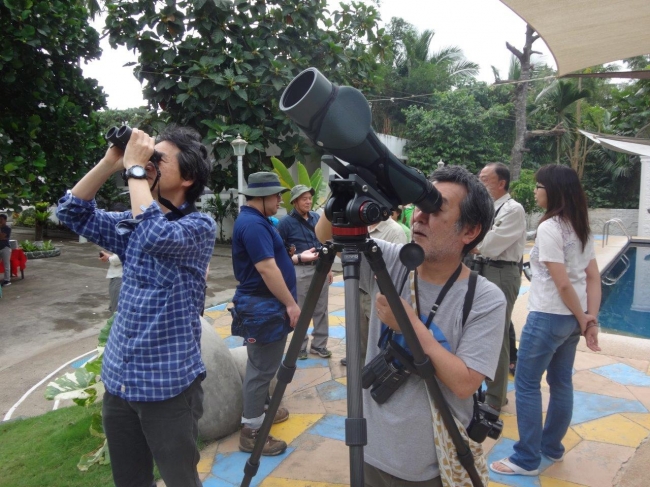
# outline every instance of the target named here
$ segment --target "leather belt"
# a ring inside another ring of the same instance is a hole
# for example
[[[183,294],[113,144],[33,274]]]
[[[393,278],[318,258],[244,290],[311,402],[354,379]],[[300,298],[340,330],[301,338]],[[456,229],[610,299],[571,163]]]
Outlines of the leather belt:
[[[501,268],[507,265],[511,265],[516,266],[518,265],[518,262],[511,261],[497,260],[488,260],[484,263],[486,264],[495,267]]]

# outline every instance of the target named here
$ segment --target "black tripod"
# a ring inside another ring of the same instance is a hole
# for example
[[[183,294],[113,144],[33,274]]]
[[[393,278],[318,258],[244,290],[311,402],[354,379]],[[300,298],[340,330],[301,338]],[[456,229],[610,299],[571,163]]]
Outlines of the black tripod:
[[[460,462],[468,472],[474,487],[484,486],[475,467],[472,453],[460,434],[435,377],[435,371],[429,357],[425,355],[385,265],[381,251],[374,241],[368,238],[367,223],[357,221],[360,214],[369,215],[371,224],[387,217],[388,207],[368,197],[368,188],[358,176],[350,174],[349,179],[331,181],[333,195],[326,207],[326,213],[332,222],[333,241],[329,241],[321,248],[318,262],[284,361],[280,366],[277,376],[278,381],[255,445],[244,469],[244,478],[240,486],[248,487],[259,466],[259,461],[274,418],[287,386],[291,382],[296,369],[296,362],[322,289],[337,252],[341,252],[345,290],[347,378],[347,404],[348,416],[345,427],[345,437],[350,453],[350,478],[352,487],[364,487],[363,463],[364,459],[363,447],[367,444],[366,422],[363,416],[363,406],[361,394],[361,357],[359,324],[360,312],[359,280],[361,253],[365,255],[383,293],[386,297],[413,356],[415,365],[419,373],[425,380],[429,390],[456,447]]]

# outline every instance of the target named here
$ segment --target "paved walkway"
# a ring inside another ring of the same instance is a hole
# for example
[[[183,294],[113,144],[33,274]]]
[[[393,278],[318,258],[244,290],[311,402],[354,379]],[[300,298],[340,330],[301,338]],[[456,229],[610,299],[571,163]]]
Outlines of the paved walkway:
[[[563,463],[542,462],[539,477],[516,477],[491,474],[490,487],[513,486],[569,487],[575,486],[610,487],[623,464],[629,460],[650,432],[650,356],[644,339],[645,352],[637,352],[638,347],[628,347],[629,354],[608,355],[609,350],[615,351],[621,348],[619,337],[613,337],[613,346],[607,346],[608,337],[601,334],[604,351],[598,355],[589,351],[582,345],[577,353],[574,371],[575,394],[573,420],[564,441],[567,452]],[[262,457],[260,468],[251,485],[266,487],[321,487],[349,485],[349,455],[344,440],[344,422],[346,415],[346,369],[338,362],[345,354],[345,319],[343,282],[337,281],[330,288],[330,340],[328,345],[334,354],[330,360],[313,357],[297,363],[298,368],[292,383],[288,385],[283,402],[292,414],[287,422],[272,426],[271,434],[286,441],[289,447],[283,455],[275,457]],[[249,455],[238,451],[238,432],[205,448],[199,468],[206,487],[226,487],[239,485],[243,477],[243,467]],[[511,381],[508,390],[509,405],[503,409],[504,431],[499,441],[486,440],[484,446],[490,462],[509,455],[518,436],[516,417],[514,388]],[[240,346],[242,338],[230,336],[230,315],[222,305],[208,309],[205,314],[213,320],[215,329],[230,347]],[[519,332],[525,318],[528,282],[523,280],[514,320]],[[548,401],[548,387],[543,381],[542,390],[545,412]],[[616,255],[614,251],[608,248],[599,250],[599,255]]]

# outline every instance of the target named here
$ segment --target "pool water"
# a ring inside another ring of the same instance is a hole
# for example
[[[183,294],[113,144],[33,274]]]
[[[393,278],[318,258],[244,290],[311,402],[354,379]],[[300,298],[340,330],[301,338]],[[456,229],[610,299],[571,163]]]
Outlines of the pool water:
[[[602,298],[599,319],[603,332],[645,338],[650,338],[650,289],[646,286],[642,286],[635,280],[644,278],[650,274],[650,247],[631,244],[623,254],[629,259],[629,266],[620,279],[612,286],[602,285]],[[604,275],[608,276],[619,276],[625,269],[625,262],[620,257],[612,268]],[[639,293],[644,293],[645,297],[639,295]],[[639,310],[642,306],[646,311]]]

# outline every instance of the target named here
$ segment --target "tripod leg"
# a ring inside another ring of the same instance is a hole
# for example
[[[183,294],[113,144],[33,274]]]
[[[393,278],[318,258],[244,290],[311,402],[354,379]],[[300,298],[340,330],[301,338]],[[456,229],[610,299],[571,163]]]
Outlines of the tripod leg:
[[[284,361],[279,368],[277,376],[278,381],[273,394],[262,425],[259,430],[258,437],[252,452],[244,468],[244,477],[240,486],[248,487],[252,479],[256,474],[259,467],[259,460],[271,428],[272,423],[288,384],[292,381],[296,368],[296,362],[316,306],[336,254],[332,245],[328,244],[321,249],[315,273],[313,277],[308,291]]]
[[[346,421],[346,444],[349,448],[350,462],[350,478],[352,487],[364,487],[364,475],[363,471],[364,455],[364,447],[367,443],[366,421],[363,417],[363,406],[361,392],[361,383],[362,353],[360,343],[360,328],[359,323],[361,310],[360,305],[359,279],[360,267],[360,257],[359,248],[349,249],[344,248],[341,258],[343,270],[345,289],[346,352],[347,362],[347,405],[348,417]]]

